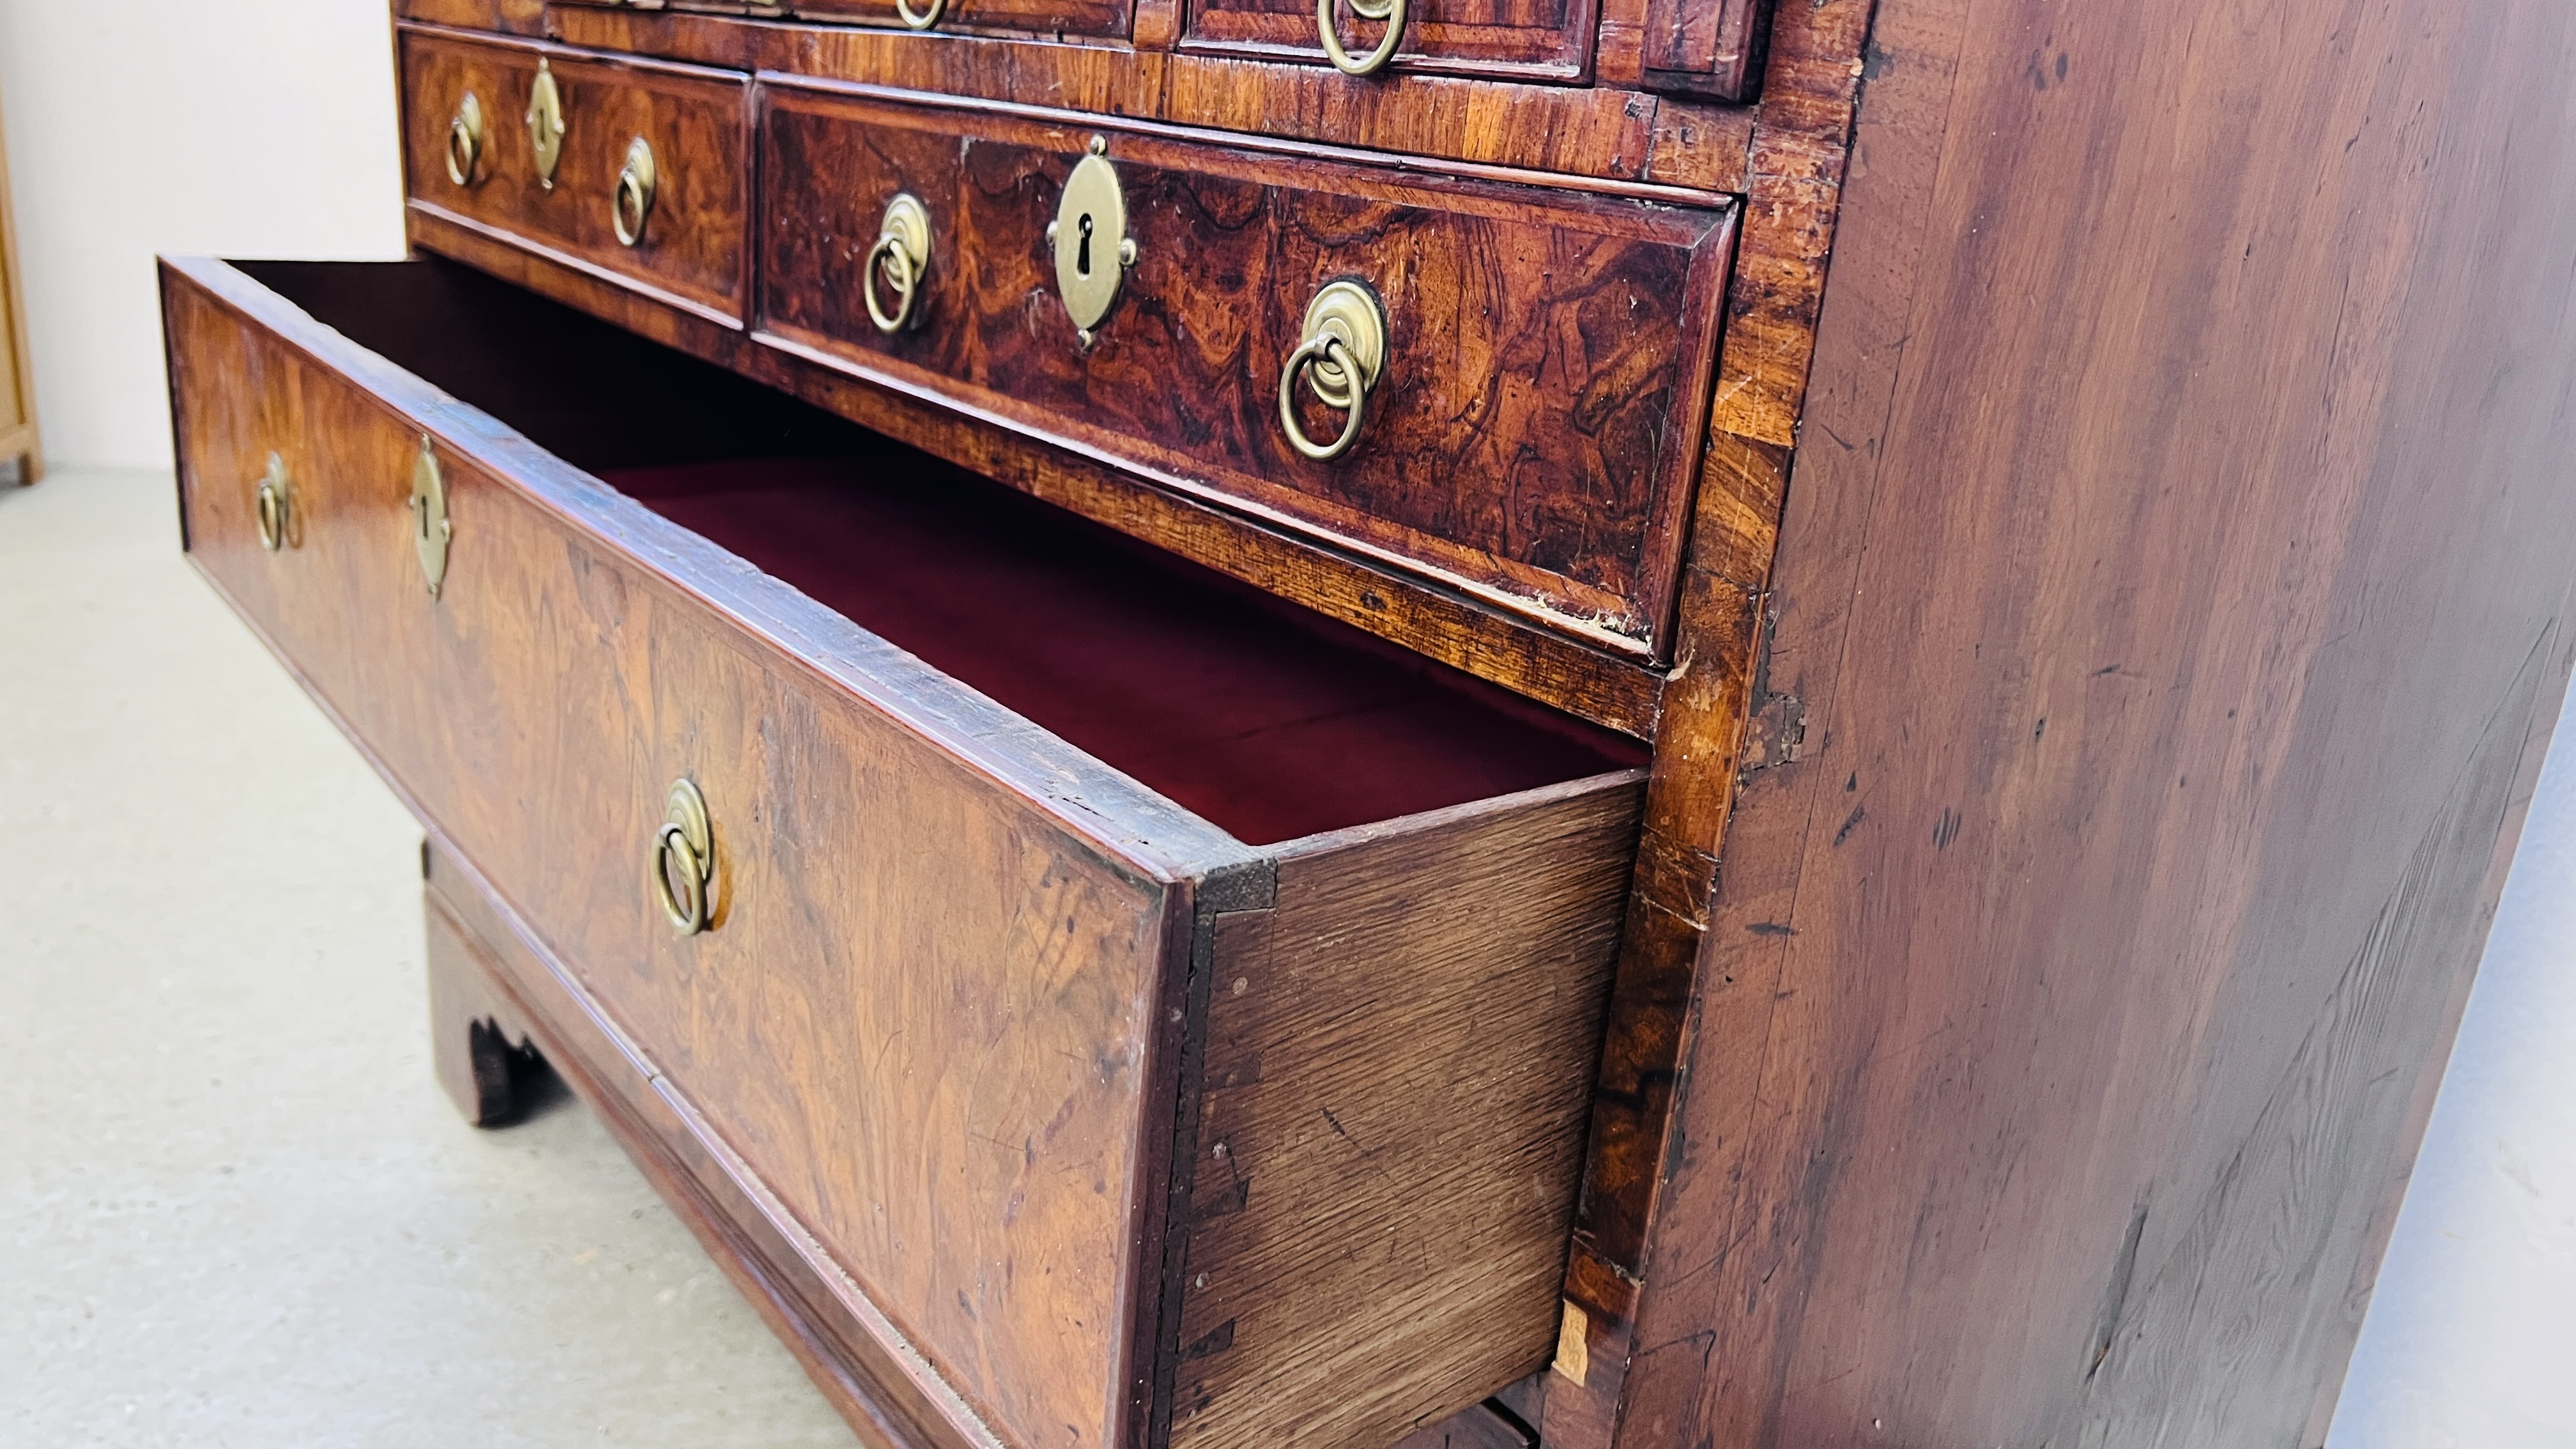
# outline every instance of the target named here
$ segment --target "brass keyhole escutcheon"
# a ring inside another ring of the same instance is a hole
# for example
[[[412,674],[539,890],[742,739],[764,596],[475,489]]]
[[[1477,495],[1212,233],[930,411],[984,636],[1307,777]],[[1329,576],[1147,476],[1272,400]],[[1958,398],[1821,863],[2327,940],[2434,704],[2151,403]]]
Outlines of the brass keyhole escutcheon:
[[[1377,45],[1356,58],[1341,44],[1334,12],[1336,0],[1317,0],[1316,21],[1320,39],[1330,61],[1338,70],[1354,76],[1369,75],[1383,68],[1392,58],[1402,39],[1408,18],[1408,0],[1344,0],[1354,14],[1364,20],[1382,22],[1385,28]]]
[[[453,184],[469,188],[478,180],[477,170],[484,148],[485,127],[482,107],[477,94],[467,91],[451,121],[446,148],[446,170]]]
[[[715,858],[710,816],[703,796],[694,782],[684,776],[673,783],[667,796],[665,820],[656,833],[649,863],[650,881],[668,920],[681,936],[691,936],[708,930],[712,923]]]
[[[1059,289],[1082,348],[1092,345],[1095,331],[1115,303],[1125,272],[1137,263],[1138,243],[1128,235],[1123,193],[1115,168],[1105,159],[1106,139],[1095,135],[1067,178],[1056,218],[1046,228],[1046,240],[1053,250]]]
[[[657,184],[657,168],[652,148],[642,136],[631,138],[612,198],[614,232],[620,244],[632,248],[640,241],[654,201]]]
[[[1329,461],[1349,451],[1364,424],[1367,396],[1381,379],[1387,354],[1387,324],[1383,302],[1365,282],[1347,278],[1327,283],[1310,303],[1304,318],[1301,339],[1284,364],[1279,386],[1278,411],[1281,427],[1295,451],[1313,461]],[[1344,426],[1332,442],[1320,445],[1308,437],[1297,419],[1297,387],[1301,380],[1320,402],[1345,414]]]
[[[415,552],[431,597],[438,597],[447,568],[453,530],[448,511],[447,490],[431,439],[424,433],[415,461],[408,505],[412,515]]]
[[[903,192],[888,204],[878,236],[862,267],[862,295],[873,324],[884,334],[896,334],[920,322],[920,302],[930,258],[932,241],[931,223],[926,207],[913,195]],[[897,300],[891,312],[879,303],[878,281],[881,274]]]
[[[917,31],[925,31],[934,27],[944,15],[948,0],[931,0],[925,9],[917,11],[905,0],[894,0],[899,20],[908,28]]]
[[[546,60],[541,59],[531,86],[530,100],[525,120],[530,136],[536,172],[541,188],[552,191],[566,133],[566,123],[561,92]]]
[[[255,517],[259,536],[264,549],[273,553],[299,541],[293,515],[293,497],[288,472],[280,454],[272,452],[267,455],[265,472],[254,493]]]

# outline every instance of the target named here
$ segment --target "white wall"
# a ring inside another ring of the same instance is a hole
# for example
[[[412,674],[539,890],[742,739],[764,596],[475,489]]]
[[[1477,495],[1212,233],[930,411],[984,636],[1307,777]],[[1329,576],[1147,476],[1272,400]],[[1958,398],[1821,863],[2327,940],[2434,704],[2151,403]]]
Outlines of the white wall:
[[[2330,1441],[2334,1449],[2520,1449],[2576,1445],[2576,710],[2560,720],[2420,1157],[2345,1385]]]
[[[0,0],[0,81],[47,451],[62,462],[167,465],[169,444],[151,255],[157,250],[271,257],[394,257],[402,250],[389,20],[380,0]],[[2532,1449],[2576,1442],[2576,1295],[2576,723],[2553,751],[2334,1427],[2335,1449]]]
[[[171,453],[152,256],[160,251],[256,257],[394,258],[403,251],[389,7],[380,0],[0,0],[0,90],[45,452],[56,462],[167,466]]]

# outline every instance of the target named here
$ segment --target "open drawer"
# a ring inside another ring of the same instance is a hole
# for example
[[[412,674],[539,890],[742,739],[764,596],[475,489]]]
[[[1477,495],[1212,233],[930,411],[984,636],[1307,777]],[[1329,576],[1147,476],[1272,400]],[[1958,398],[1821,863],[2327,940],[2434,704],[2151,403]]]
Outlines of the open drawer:
[[[1589,1092],[1642,793],[1640,749],[450,263],[170,263],[162,272],[187,543],[194,560],[524,931],[530,958],[623,1046],[571,1075],[641,1077],[676,1104],[671,1120],[765,1212],[802,1273],[865,1309],[790,1335],[820,1376],[839,1355],[906,1376],[918,1437],[955,1444],[1387,1444],[1543,1365],[1550,1355]]]

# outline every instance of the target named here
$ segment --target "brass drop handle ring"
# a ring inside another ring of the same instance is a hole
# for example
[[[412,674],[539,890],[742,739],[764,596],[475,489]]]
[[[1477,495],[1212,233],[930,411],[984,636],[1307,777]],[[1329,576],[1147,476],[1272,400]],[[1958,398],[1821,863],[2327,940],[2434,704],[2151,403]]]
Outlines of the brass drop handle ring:
[[[917,198],[907,193],[898,195],[888,204],[878,237],[863,265],[861,281],[864,301],[872,323],[882,334],[897,334],[920,321],[919,300],[929,261],[931,230],[927,209]],[[879,304],[877,279],[882,270],[897,300],[891,313]]]
[[[258,533],[263,547],[270,552],[279,552],[291,539],[291,499],[288,475],[281,456],[273,451],[268,455],[265,474],[255,489],[254,503]]]
[[[708,930],[711,926],[714,861],[710,822],[703,796],[691,780],[684,777],[673,783],[667,800],[665,820],[656,833],[650,864],[651,880],[666,917],[681,936],[691,936]]]
[[[1278,402],[1279,421],[1291,445],[1300,455],[1318,462],[1336,459],[1352,447],[1365,421],[1366,399],[1383,374],[1387,332],[1383,306],[1372,289],[1357,280],[1345,279],[1326,284],[1308,306],[1301,343],[1290,353],[1281,373]],[[1330,444],[1318,444],[1307,436],[1297,419],[1297,386],[1302,381],[1325,405],[1345,411],[1343,430]]]
[[[906,27],[916,31],[926,31],[938,24],[946,9],[947,0],[931,0],[925,10],[917,12],[904,0],[893,0],[899,18]]]
[[[479,97],[468,91],[451,121],[446,146],[446,170],[452,182],[459,187],[473,186],[484,143],[484,119]]]
[[[1408,18],[1408,0],[1344,0],[1355,15],[1367,20],[1384,22],[1385,30],[1376,47],[1356,59],[1345,49],[1339,37],[1334,15],[1335,0],[1317,0],[1316,16],[1319,36],[1329,59],[1338,70],[1354,76],[1368,75],[1382,69],[1391,59],[1401,41]]]
[[[612,217],[615,234],[621,244],[631,248],[638,244],[654,202],[657,180],[657,170],[652,148],[644,138],[638,136],[631,139],[617,179],[612,201]]]

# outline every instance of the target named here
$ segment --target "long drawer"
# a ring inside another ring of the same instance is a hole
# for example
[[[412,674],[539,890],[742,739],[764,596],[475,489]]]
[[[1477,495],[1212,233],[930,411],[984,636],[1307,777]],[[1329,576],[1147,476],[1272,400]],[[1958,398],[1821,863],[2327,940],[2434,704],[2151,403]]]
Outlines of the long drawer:
[[[1633,746],[1372,642],[577,314],[445,262],[259,265],[180,260],[162,271],[188,549],[199,567],[515,914],[728,1160],[745,1163],[814,1277],[861,1294],[957,1444],[1388,1444],[1547,1362],[1602,1010],[1642,791]]]
[[[1151,132],[1091,129],[1001,108],[907,100],[770,81],[759,94],[758,328],[787,346],[1128,462],[1165,482],[1400,564],[1614,648],[1650,651],[1668,618],[1708,394],[1733,213],[1410,174],[1382,167],[1249,151]],[[1316,331],[1312,304],[1337,282],[1369,294],[1383,336],[1375,382],[1350,410],[1335,406],[1314,365],[1283,381]],[[887,248],[888,215],[909,205],[923,234],[909,313]],[[1077,310],[1072,278],[1088,273],[1113,284],[1097,320]],[[1310,445],[1350,441],[1339,457],[1299,449],[1282,396]]]

